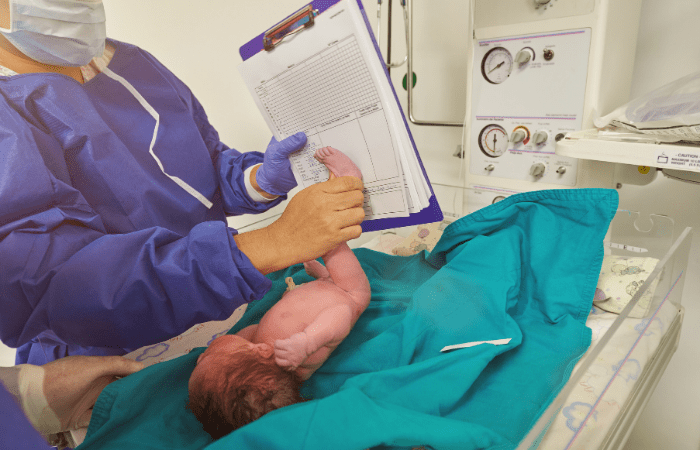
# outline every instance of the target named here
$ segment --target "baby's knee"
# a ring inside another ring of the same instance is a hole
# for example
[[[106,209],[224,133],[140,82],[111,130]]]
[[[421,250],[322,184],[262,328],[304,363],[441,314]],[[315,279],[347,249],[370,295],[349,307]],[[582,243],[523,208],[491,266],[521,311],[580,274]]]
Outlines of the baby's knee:
[[[370,302],[371,296],[371,292],[362,290],[364,291],[357,291],[350,293],[350,295],[353,301],[362,312],[367,308]]]

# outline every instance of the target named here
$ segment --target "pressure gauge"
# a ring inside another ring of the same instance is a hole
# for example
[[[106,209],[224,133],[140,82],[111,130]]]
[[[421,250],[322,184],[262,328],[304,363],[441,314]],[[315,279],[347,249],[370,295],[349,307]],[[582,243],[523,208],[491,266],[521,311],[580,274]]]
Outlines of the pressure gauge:
[[[486,155],[493,158],[499,157],[507,151],[508,145],[508,136],[506,130],[498,124],[490,124],[482,129],[479,135],[479,146],[482,152]]]
[[[500,84],[508,78],[512,70],[513,64],[513,58],[510,52],[506,49],[502,47],[495,47],[487,52],[482,61],[481,67],[483,76],[489,83],[496,84]]]

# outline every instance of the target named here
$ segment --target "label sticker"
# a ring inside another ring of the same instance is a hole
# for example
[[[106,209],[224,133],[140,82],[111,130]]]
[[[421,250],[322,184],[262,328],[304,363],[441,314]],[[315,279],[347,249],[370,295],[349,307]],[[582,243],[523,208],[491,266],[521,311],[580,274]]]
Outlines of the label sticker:
[[[446,346],[439,351],[444,352],[456,349],[472,347],[484,344],[501,345],[505,345],[509,343],[512,338],[503,339],[486,341],[477,341]]]
[[[655,157],[656,162],[656,166],[664,168],[669,168],[673,169],[700,172],[700,149],[695,149],[684,147],[677,150],[668,148],[657,150]]]

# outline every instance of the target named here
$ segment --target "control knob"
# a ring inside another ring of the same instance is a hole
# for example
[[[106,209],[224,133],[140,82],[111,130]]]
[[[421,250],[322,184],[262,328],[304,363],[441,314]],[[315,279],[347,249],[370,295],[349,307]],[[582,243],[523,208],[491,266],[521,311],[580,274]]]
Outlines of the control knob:
[[[520,66],[521,66],[529,62],[532,58],[532,52],[528,49],[523,49],[518,52],[515,57],[515,62]]]
[[[546,167],[544,163],[539,162],[534,164],[533,164],[530,169],[530,175],[534,176],[534,177],[538,178],[543,176],[546,169]]]
[[[519,130],[515,130],[511,136],[511,142],[515,144],[517,144],[523,141],[527,136],[526,132],[521,129],[517,129]]]
[[[543,144],[547,141],[548,137],[548,133],[545,131],[541,130],[534,133],[532,140],[535,145],[538,145]]]

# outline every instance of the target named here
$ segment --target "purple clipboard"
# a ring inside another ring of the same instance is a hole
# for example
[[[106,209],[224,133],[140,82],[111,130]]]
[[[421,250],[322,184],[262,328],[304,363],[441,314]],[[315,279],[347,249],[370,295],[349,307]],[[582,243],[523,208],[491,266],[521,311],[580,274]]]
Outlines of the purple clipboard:
[[[274,31],[290,34],[300,32],[305,28],[313,23],[313,17],[321,14],[339,1],[337,0],[314,0],[303,8],[289,16],[274,27],[251,40],[240,48],[240,55],[244,61],[261,51],[265,51],[267,45],[275,46]],[[403,110],[399,108],[405,126],[422,172],[430,190],[431,194],[428,207],[416,213],[412,213],[407,217],[402,217],[370,220],[362,223],[363,232],[374,231],[442,221],[444,217],[438,203],[414,141]],[[399,101],[388,71],[381,56],[379,48],[363,6],[361,0],[355,0],[358,4],[379,59],[383,66],[397,104]],[[298,25],[295,29],[294,24]]]

